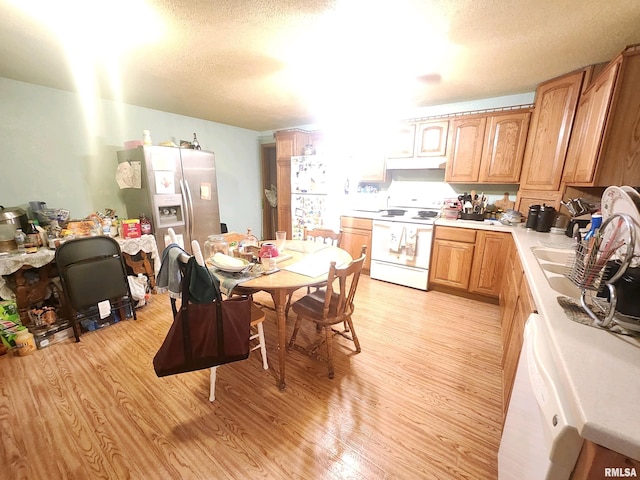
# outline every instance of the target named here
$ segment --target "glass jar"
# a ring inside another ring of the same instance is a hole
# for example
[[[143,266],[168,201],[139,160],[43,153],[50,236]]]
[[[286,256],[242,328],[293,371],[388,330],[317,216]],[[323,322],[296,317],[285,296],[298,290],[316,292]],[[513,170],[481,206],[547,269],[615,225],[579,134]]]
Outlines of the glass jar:
[[[210,235],[206,241],[204,245],[204,252],[205,258],[210,258],[214,256],[218,252],[228,255],[229,251],[228,244],[223,235]]]
[[[252,234],[251,228],[247,228],[247,234],[242,238],[240,242],[239,247],[258,246],[259,242],[256,236]]]

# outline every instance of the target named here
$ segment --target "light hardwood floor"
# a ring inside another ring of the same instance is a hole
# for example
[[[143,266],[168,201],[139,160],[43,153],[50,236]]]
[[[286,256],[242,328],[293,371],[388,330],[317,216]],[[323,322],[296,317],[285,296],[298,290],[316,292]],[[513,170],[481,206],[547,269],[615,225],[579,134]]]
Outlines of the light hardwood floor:
[[[138,311],[138,321],[128,320],[82,336],[80,344],[69,340],[24,357],[0,356],[0,478],[7,479],[298,479],[497,479],[497,453],[501,428],[500,339],[498,307],[437,292],[422,292],[362,277],[356,299],[355,325],[362,347],[362,354],[352,354],[352,344],[339,336],[335,338],[335,379],[328,379],[326,366],[295,351],[287,355],[287,388],[283,393],[277,389],[274,312],[268,310],[265,324],[270,370],[263,370],[257,350],[245,361],[219,367],[215,403],[208,402],[208,370],[157,379],[151,362],[172,320],[168,297],[154,294],[151,303]],[[312,337],[315,331],[309,324],[299,340]],[[256,299],[268,303],[269,297],[261,292]]]

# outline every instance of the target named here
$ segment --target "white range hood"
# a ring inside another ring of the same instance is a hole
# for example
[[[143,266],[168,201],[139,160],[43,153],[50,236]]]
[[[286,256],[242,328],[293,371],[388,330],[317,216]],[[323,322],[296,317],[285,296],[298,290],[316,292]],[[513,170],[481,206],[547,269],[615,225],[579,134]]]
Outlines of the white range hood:
[[[387,158],[386,163],[386,168],[391,170],[396,169],[436,169],[445,170],[447,158],[443,156],[438,156],[436,157],[422,157],[400,158]]]

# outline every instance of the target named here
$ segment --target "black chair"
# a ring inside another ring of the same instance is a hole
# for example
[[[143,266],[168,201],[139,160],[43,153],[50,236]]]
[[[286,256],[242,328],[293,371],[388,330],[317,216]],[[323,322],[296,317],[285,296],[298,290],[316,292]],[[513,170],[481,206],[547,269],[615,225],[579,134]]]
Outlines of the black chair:
[[[60,246],[56,251],[55,260],[59,273],[66,301],[70,311],[75,338],[79,342],[81,330],[80,322],[85,319],[89,319],[98,315],[98,303],[109,299],[111,306],[111,310],[118,309],[121,319],[125,319],[130,311],[136,319],[135,307],[128,281],[125,265],[118,242],[111,237],[103,236],[95,236],[76,239],[68,241]]]

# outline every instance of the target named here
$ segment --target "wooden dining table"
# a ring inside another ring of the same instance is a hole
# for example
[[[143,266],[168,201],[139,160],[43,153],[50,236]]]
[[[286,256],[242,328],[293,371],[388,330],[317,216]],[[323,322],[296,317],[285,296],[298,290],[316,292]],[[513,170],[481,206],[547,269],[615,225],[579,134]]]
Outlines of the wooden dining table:
[[[338,266],[349,264],[353,259],[347,251],[337,247],[312,241],[294,240],[287,240],[284,249],[276,263],[278,270],[274,273],[265,274],[248,278],[246,281],[241,281],[237,286],[243,293],[255,291],[267,291],[272,297],[276,312],[278,335],[278,342],[277,346],[279,366],[279,390],[285,390],[286,330],[286,314],[285,309],[289,295],[298,289],[319,284],[326,280],[331,260],[335,261]]]

